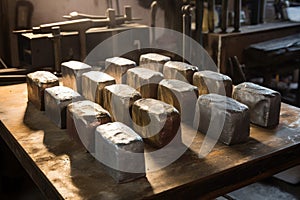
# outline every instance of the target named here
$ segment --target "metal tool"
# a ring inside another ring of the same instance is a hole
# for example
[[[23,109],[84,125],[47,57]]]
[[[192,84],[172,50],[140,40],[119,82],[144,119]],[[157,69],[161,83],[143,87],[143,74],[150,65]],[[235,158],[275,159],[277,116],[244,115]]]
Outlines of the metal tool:
[[[241,27],[240,21],[241,5],[241,0],[234,0],[234,26],[233,24],[234,28],[233,32],[240,32],[240,25]]]
[[[88,18],[89,19],[104,19],[108,18],[106,16],[96,15],[91,15],[83,13],[80,13],[76,11],[69,13],[69,15],[64,15],[63,18],[71,20],[78,19]]]
[[[183,17],[183,58],[182,58],[184,63],[185,60],[190,60],[191,53],[190,50],[190,39],[189,39],[191,36],[191,23],[192,19],[191,12],[191,5],[185,5],[182,7]]]
[[[215,28],[214,20],[215,4],[215,0],[210,0],[206,3],[208,3],[208,29],[210,33],[213,33]]]
[[[152,36],[151,39],[151,44],[153,47],[156,46],[155,38],[156,40],[155,29],[153,27],[156,27],[156,18],[158,6],[157,1],[153,1],[151,5],[151,13],[150,26],[152,27],[151,31]]]
[[[56,26],[57,27],[52,27],[52,34],[49,38],[53,41],[54,59],[54,65],[53,70],[56,75],[60,76],[61,74],[61,64],[62,60],[61,51],[61,40],[60,27]]]
[[[204,0],[197,0],[195,4],[196,9],[195,7],[196,23],[196,34],[195,38],[200,44],[201,46],[203,43],[202,26],[203,22],[203,16],[204,4]]]
[[[222,10],[221,14],[222,12],[221,21],[221,32],[223,33],[227,33],[228,19],[228,0],[222,0]]]
[[[80,49],[81,61],[85,60],[86,54],[86,31],[91,28],[98,27],[107,27],[105,26],[112,28],[117,26],[118,25],[125,24],[126,22],[130,22],[138,19],[133,19],[131,6],[125,6],[125,15],[120,17],[116,17],[114,9],[107,9],[106,14],[106,18],[104,19],[79,19],[60,22],[45,24],[43,24],[38,27],[33,27],[32,32],[35,33],[52,33],[52,27],[60,27],[60,31],[78,31],[79,33]]]

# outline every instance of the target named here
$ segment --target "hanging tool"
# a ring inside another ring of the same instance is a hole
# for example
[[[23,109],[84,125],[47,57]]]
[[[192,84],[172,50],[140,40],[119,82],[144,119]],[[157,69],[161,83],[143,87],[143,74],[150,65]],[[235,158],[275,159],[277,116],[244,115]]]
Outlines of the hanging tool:
[[[221,21],[221,33],[227,33],[228,19],[228,0],[222,0],[222,9],[221,14],[222,12]]]
[[[208,29],[210,33],[213,33],[215,28],[214,18],[215,6],[215,0],[210,0],[206,3],[208,3]]]
[[[60,27],[57,26],[53,27],[52,28],[52,35],[48,38],[51,39],[53,43],[54,59],[54,65],[53,70],[56,75],[60,76],[61,74],[61,64],[62,60],[61,51],[61,40]]]
[[[151,32],[151,46],[153,47],[157,46],[156,45],[155,39],[156,41],[155,28],[153,27],[156,27],[156,18],[158,6],[157,1],[153,1],[151,5],[151,13],[150,26],[152,27]]]
[[[234,28],[233,32],[240,32],[240,25],[241,27],[240,21],[241,5],[241,0],[234,0],[234,26],[233,24]]]
[[[182,58],[184,63],[185,60],[190,60],[191,53],[190,48],[191,27],[192,18],[191,13],[191,5],[185,5],[182,7],[183,17],[183,58]]]
[[[195,6],[196,8],[195,7],[196,23],[196,31],[195,29],[196,34],[195,38],[199,43],[201,46],[203,43],[202,26],[203,22],[203,18],[204,4],[204,0],[196,0]]]

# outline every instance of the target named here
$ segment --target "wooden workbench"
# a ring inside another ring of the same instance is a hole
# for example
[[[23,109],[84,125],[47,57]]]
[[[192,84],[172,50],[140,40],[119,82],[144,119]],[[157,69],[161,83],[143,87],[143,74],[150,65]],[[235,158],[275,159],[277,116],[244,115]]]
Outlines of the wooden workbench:
[[[0,135],[47,198],[54,199],[132,199],[151,198],[170,199],[213,198],[262,179],[290,167],[300,164],[300,109],[282,103],[280,124],[275,130],[268,130],[253,126],[251,128],[251,138],[247,143],[231,146],[217,144],[209,155],[201,160],[198,155],[199,148],[203,140],[203,134],[198,134],[190,148],[175,162],[169,166],[159,171],[148,173],[146,177],[132,182],[117,185],[110,176],[106,174],[101,164],[83,149],[72,141],[68,136],[65,131],[58,128],[45,116],[44,112],[39,111],[29,103],[27,103],[26,83],[17,85],[5,86],[0,87],[0,118],[3,123],[0,124]],[[184,127],[183,132],[188,131],[188,127]]]

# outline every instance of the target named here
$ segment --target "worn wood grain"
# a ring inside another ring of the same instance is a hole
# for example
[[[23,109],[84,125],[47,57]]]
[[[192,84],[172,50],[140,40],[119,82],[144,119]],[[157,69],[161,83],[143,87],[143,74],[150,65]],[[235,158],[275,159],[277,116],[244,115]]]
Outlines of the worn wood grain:
[[[3,123],[0,127],[1,136],[39,187],[46,197],[53,199],[160,199],[197,198],[206,199],[215,197],[256,181],[293,166],[300,164],[300,109],[282,103],[280,123],[276,129],[269,130],[251,125],[251,139],[246,143],[238,145],[228,146],[218,143],[207,157],[200,159],[198,153],[204,137],[201,133],[197,134],[191,146],[178,160],[167,167],[158,171],[147,173],[147,177],[123,184],[116,184],[112,178],[106,174],[103,165],[96,160],[81,147],[69,138],[65,131],[58,128],[46,117],[44,112],[38,111],[34,106],[27,102],[27,96],[26,84],[6,86],[0,87],[0,119]],[[190,127],[183,125],[183,134],[191,131]]]

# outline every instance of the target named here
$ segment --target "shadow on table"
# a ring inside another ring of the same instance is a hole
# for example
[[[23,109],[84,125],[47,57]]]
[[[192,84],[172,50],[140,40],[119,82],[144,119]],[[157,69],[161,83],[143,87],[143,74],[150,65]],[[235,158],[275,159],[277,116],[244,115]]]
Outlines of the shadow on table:
[[[50,155],[51,158],[43,163],[38,163],[43,165],[43,171],[51,181],[63,197],[72,198],[79,196],[85,199],[140,199],[144,195],[149,195],[153,194],[153,190],[147,178],[141,178],[131,182],[121,184],[117,184],[106,172],[104,166],[91,155],[82,147],[70,139],[66,132],[66,130],[60,129],[45,116],[44,112],[39,111],[30,103],[28,103],[24,117],[24,123],[33,130],[43,130],[44,134],[43,139],[43,145],[47,148],[46,153]],[[55,155],[51,157],[51,154]]]

